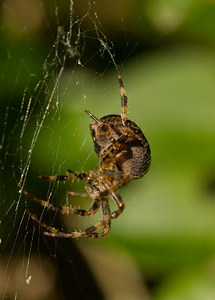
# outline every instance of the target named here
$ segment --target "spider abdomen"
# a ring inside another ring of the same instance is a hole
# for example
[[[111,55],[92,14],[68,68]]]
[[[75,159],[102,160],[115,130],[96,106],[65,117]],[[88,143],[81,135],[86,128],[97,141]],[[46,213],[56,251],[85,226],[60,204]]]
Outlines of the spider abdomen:
[[[90,127],[94,143],[94,147],[97,154],[100,158],[106,161],[106,167],[112,169],[113,163],[118,170],[130,175],[130,179],[135,179],[139,178],[144,175],[148,171],[150,164],[151,159],[150,148],[147,140],[139,127],[135,123],[130,120],[126,119],[124,125],[120,115],[108,115],[100,119],[103,125],[100,125],[96,122],[91,122]]]

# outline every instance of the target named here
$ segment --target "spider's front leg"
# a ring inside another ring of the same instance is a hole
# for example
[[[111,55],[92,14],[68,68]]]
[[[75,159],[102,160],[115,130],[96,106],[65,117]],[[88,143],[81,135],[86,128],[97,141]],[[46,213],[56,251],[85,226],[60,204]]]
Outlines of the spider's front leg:
[[[68,181],[74,179],[78,179],[82,180],[87,183],[90,184],[92,183],[92,177],[93,179],[96,175],[96,172],[92,171],[88,172],[89,173],[82,172],[78,173],[71,170],[67,170],[68,174],[66,175],[56,175],[52,176],[38,175],[38,178],[44,179],[46,180],[59,182],[62,181]]]
[[[90,238],[94,239],[96,238],[100,238],[106,235],[110,232],[110,227],[111,219],[110,208],[107,197],[103,199],[101,199],[102,205],[103,220],[102,220],[95,225],[90,227],[84,231],[80,231],[80,232],[76,231],[68,233],[63,232],[59,231],[53,227],[47,226],[47,225],[43,223],[39,223],[39,221],[33,216],[32,218],[42,226],[48,230],[47,232],[44,232],[45,235],[53,237],[70,238]],[[103,227],[103,231],[100,233],[94,232],[100,228]]]
[[[118,74],[118,79],[120,87],[121,101],[121,115],[122,123],[125,125],[126,116],[127,112],[127,97],[124,87],[121,76],[122,75]]]
[[[100,156],[101,160],[104,161],[107,159],[112,158],[116,158],[116,154],[121,152],[122,150],[126,149],[127,145],[126,146],[125,142],[128,136],[126,131],[120,135],[116,140],[112,139],[111,143],[108,147],[101,151]]]

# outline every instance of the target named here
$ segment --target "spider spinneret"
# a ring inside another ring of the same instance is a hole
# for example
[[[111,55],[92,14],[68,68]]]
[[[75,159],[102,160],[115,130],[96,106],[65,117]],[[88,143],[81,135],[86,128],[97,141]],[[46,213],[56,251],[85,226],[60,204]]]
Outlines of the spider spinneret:
[[[67,181],[75,178],[83,180],[86,184],[85,189],[87,193],[78,193],[71,191],[66,192],[73,196],[92,198],[92,203],[89,210],[77,209],[71,206],[58,206],[38,198],[24,190],[23,193],[36,202],[49,209],[60,212],[63,214],[76,214],[82,216],[89,216],[95,214],[101,204],[102,210],[103,219],[93,226],[89,227],[84,231],[79,232],[75,231],[66,233],[39,221],[34,215],[27,211],[31,218],[47,230],[43,234],[53,237],[76,238],[81,238],[85,237],[92,238],[99,238],[107,235],[110,231],[111,221],[120,215],[124,209],[125,205],[120,195],[117,191],[120,187],[127,184],[131,180],[137,179],[146,174],[149,168],[151,159],[150,147],[147,140],[139,127],[132,121],[127,118],[127,98],[121,77],[118,73],[118,80],[120,85],[121,101],[121,115],[109,115],[105,116],[100,119],[96,118],[93,114],[86,110],[85,112],[93,119],[90,128],[94,144],[95,151],[99,158],[99,167],[97,171],[91,171],[87,173],[78,173],[68,170],[68,175],[46,176],[40,175],[37,177],[51,181]],[[117,206],[117,210],[111,213],[108,199],[109,195],[113,199]],[[95,231],[103,227],[102,233]]]

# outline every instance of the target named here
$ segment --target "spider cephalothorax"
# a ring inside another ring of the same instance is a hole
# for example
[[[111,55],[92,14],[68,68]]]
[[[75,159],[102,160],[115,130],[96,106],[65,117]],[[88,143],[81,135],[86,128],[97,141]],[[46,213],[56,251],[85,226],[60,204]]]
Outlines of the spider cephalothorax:
[[[78,238],[82,237],[97,238],[105,236],[110,230],[110,226],[112,219],[116,218],[124,209],[124,203],[121,197],[117,191],[121,186],[127,184],[130,180],[137,179],[145,175],[149,168],[151,159],[150,148],[146,139],[140,128],[133,122],[126,118],[127,106],[127,98],[122,81],[121,76],[117,75],[120,84],[121,100],[121,115],[108,115],[98,119],[88,111],[85,112],[94,120],[90,125],[90,128],[94,143],[94,147],[96,152],[99,157],[99,167],[97,171],[91,171],[88,173],[78,173],[68,170],[68,175],[46,176],[41,175],[38,177],[52,181],[65,181],[78,178],[86,182],[85,189],[87,193],[79,193],[68,191],[67,193],[73,196],[85,197],[93,199],[92,204],[89,210],[77,209],[71,206],[58,206],[38,198],[23,190],[23,193],[46,208],[66,214],[76,214],[82,216],[88,216],[96,213],[100,205],[102,206],[103,219],[101,221],[82,232],[63,232],[56,229],[41,222],[33,215],[27,211],[31,218],[37,222],[47,230],[44,234],[54,237],[67,237]],[[117,210],[111,213],[108,198],[110,196],[118,206]],[[97,230],[103,227],[102,233]]]

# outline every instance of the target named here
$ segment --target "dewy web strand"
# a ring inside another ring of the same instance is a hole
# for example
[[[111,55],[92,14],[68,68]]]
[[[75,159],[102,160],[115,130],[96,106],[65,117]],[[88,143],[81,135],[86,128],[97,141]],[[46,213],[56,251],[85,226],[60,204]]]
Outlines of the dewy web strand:
[[[56,2],[53,2],[57,27],[52,48],[46,57],[43,61],[43,76],[34,86],[33,91],[29,90],[28,82],[24,86],[19,107],[19,116],[16,120],[19,126],[18,143],[14,156],[14,160],[12,168],[13,172],[10,180],[16,181],[17,192],[19,190],[17,197],[12,199],[8,206],[4,217],[7,218],[14,214],[13,225],[8,231],[8,236],[12,235],[15,229],[15,236],[11,248],[5,272],[8,284],[5,288],[4,293],[7,297],[7,288],[10,284],[10,279],[13,275],[9,269],[15,253],[22,229],[23,225],[26,220],[25,204],[24,202],[22,192],[29,176],[29,171],[32,165],[32,157],[36,145],[40,138],[41,131],[46,129],[44,125],[49,113],[54,118],[60,111],[59,106],[53,104],[61,79],[64,75],[65,68],[67,61],[70,66],[69,74],[75,74],[76,70],[88,70],[88,63],[96,56],[102,57],[106,52],[110,58],[106,68],[112,63],[118,74],[118,67],[115,60],[113,43],[107,37],[104,32],[96,10],[96,6],[94,1],[88,1],[88,9],[77,17],[74,7],[74,1],[70,0],[68,7],[68,13],[69,25],[65,26],[61,19],[60,21],[60,14]],[[25,269],[26,283],[31,284],[31,276],[30,269],[33,245],[35,237],[34,233],[35,227],[31,228],[28,221],[26,226],[25,235],[23,235],[23,244],[27,243],[30,237],[29,249],[24,249],[20,248],[20,252],[17,256],[17,261],[19,256],[27,256],[27,264],[23,264]],[[0,146],[5,152],[2,163],[6,162],[9,146],[11,142],[17,133],[14,129],[7,140],[6,135],[6,128],[9,123],[10,112],[14,107],[9,104],[6,108],[4,115],[3,132]],[[100,46],[98,47],[97,52],[93,54],[85,60],[81,59],[88,50],[87,42],[89,39],[96,40]],[[28,130],[31,132],[30,141],[30,145],[26,152],[25,135]],[[32,122],[32,116],[39,105],[39,109],[35,123]],[[90,29],[86,29],[83,25],[87,18],[90,20]],[[81,150],[87,145],[85,136],[79,150]],[[84,167],[90,156],[89,152],[86,157],[81,167]],[[44,14],[46,23],[51,26],[48,18],[48,14]],[[20,294],[17,286],[12,297]],[[49,84],[48,80],[53,81],[52,89],[48,90]],[[22,82],[22,74],[19,74],[18,81]],[[29,73],[29,81],[35,74]],[[53,155],[57,156],[57,150],[53,149]],[[35,125],[33,132],[28,129]],[[71,61],[76,61],[71,67]],[[99,76],[105,73],[105,69]],[[99,74],[95,73],[95,79]],[[45,89],[45,95],[41,94]],[[48,198],[53,194],[49,193]],[[53,37],[50,33],[50,39]],[[52,56],[54,51],[54,59]],[[44,7],[41,1],[41,5]],[[40,247],[38,246],[38,252]]]

